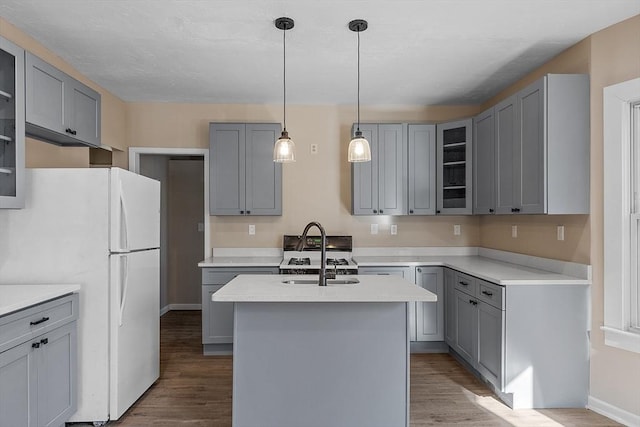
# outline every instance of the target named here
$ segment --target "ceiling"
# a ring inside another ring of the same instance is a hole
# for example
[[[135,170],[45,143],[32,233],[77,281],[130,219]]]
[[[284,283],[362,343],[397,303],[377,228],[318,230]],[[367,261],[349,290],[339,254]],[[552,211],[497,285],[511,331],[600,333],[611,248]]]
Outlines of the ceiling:
[[[350,19],[363,18],[369,22],[369,29],[361,34],[361,104],[443,105],[481,103],[565,49],[601,29],[640,13],[640,0],[287,0],[1,0],[0,15],[33,37],[89,78],[125,101],[270,104],[283,102],[283,33],[274,26],[274,19],[285,15],[295,20],[295,28],[286,33],[287,59],[287,104],[354,104],[356,98],[357,54],[357,35],[346,28]]]

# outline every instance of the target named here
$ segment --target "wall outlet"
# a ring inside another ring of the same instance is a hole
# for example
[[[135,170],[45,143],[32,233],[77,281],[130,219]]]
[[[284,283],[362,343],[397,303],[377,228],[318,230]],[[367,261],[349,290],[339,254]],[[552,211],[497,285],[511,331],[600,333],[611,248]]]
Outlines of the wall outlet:
[[[256,229],[254,224],[250,224],[248,227],[248,234],[251,235],[255,235],[256,233]]]
[[[378,234],[379,228],[378,224],[371,224],[370,228],[370,232],[372,235],[377,234]]]
[[[563,241],[565,238],[564,231],[565,233],[564,227],[563,225],[559,225],[558,227],[557,225],[557,240],[559,241]]]
[[[310,150],[311,154],[318,154],[318,144],[311,144],[310,146]]]
[[[397,225],[395,224],[391,224],[390,227],[390,234],[393,235],[397,235]]]
[[[518,234],[518,229],[517,225],[512,225],[511,230],[512,238],[517,238]]]
[[[453,232],[455,236],[459,236],[461,233],[461,228],[459,224],[455,224],[453,227]]]

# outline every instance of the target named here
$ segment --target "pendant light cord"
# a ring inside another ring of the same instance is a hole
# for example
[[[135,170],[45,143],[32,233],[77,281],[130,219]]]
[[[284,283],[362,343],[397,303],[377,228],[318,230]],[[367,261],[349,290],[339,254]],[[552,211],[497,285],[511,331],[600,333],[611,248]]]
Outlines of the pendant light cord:
[[[286,131],[286,30],[289,29],[285,26],[283,30],[283,72],[283,110],[284,128],[285,133]]]
[[[357,131],[360,132],[360,127],[359,129],[360,121],[360,31],[358,28],[357,35],[357,100],[358,120]]]

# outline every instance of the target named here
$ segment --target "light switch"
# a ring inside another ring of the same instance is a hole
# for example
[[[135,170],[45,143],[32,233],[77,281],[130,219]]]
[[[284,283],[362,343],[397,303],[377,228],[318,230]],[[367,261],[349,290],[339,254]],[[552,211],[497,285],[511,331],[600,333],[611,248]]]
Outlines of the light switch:
[[[397,225],[395,224],[391,224],[390,227],[390,234],[393,235],[397,235]]]
[[[371,235],[378,234],[379,228],[378,224],[371,224],[370,229]]]
[[[557,239],[558,241],[562,241],[565,239],[564,232],[564,227],[563,225],[559,225],[558,227],[557,225]]]
[[[518,234],[518,229],[517,225],[512,225],[512,238],[517,238]]]
[[[459,236],[461,233],[461,229],[459,224],[455,224],[453,228],[453,231],[455,236]]]
[[[255,226],[254,224],[250,224],[248,228],[248,231],[249,235],[255,235],[256,231]]]

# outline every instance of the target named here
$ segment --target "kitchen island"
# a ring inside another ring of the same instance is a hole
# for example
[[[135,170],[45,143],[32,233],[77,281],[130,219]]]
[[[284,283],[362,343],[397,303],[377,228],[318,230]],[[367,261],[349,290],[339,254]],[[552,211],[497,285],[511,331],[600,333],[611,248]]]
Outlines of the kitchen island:
[[[413,301],[436,302],[437,296],[399,277],[385,276],[348,276],[360,282],[356,284],[335,284],[331,282],[325,288],[312,284],[295,284],[282,282],[307,281],[316,276],[256,275],[239,275],[211,297],[215,301],[235,302],[234,324],[233,397],[233,426],[277,426],[282,427],[319,426],[409,426],[409,342],[408,303]]]

